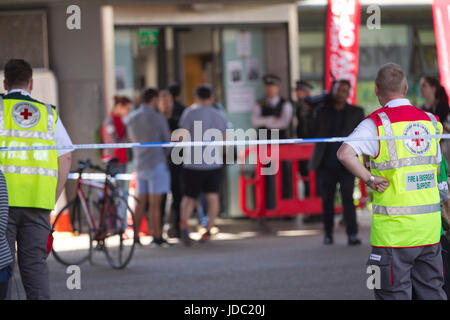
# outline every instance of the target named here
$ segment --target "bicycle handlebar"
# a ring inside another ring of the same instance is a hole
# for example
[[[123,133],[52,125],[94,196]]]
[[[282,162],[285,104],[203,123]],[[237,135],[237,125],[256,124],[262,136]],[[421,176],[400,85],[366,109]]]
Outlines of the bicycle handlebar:
[[[79,165],[77,170],[73,171],[73,173],[81,173],[86,169],[93,169],[100,172],[104,173],[108,175],[112,175],[110,174],[112,173],[108,172],[109,170],[103,168],[97,165],[92,164],[89,158],[85,160],[82,160],[78,161]]]

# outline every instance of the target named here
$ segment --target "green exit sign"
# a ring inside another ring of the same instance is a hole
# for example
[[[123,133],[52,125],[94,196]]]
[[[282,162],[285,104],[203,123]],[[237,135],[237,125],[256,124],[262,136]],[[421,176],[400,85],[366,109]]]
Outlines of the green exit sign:
[[[139,30],[139,45],[143,47],[156,46],[159,44],[159,39],[158,30],[152,29],[148,29],[150,30]]]

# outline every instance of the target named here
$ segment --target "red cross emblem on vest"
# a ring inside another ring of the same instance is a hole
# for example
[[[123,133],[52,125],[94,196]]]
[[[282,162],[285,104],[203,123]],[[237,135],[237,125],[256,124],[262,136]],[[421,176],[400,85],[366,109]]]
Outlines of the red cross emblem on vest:
[[[422,141],[423,143],[424,139],[412,139],[412,142],[413,140],[416,144],[416,146],[420,146],[421,144]],[[419,132],[417,131],[415,131],[415,135],[419,135]]]
[[[22,115],[26,121],[28,118],[29,117],[33,115],[31,112],[30,114],[27,108],[25,108],[23,112],[20,113],[21,117]]]
[[[422,136],[429,135],[430,131],[428,130],[427,126],[422,123],[418,122],[410,122],[406,127],[403,133],[404,136],[414,137],[413,138],[403,139],[403,143],[405,148],[411,153],[415,155],[422,156],[426,154],[430,149],[432,140],[428,138],[419,138]]]

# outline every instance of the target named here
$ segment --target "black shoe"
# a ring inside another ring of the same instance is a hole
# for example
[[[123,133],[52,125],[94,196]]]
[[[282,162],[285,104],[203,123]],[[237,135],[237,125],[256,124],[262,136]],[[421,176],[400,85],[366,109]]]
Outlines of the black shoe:
[[[355,235],[352,235],[348,237],[348,245],[352,246],[356,245],[360,245],[361,244],[361,240]]]
[[[156,248],[160,246],[160,239],[153,238],[153,239],[150,244],[152,248]]]
[[[333,244],[333,240],[332,236],[330,236],[326,235],[324,238],[324,242],[322,242],[326,245],[330,245]]]
[[[171,227],[167,232],[169,238],[180,238],[180,232],[178,228]]]
[[[158,239],[154,238],[151,243],[151,245],[153,248],[160,247],[165,248],[170,247],[170,245],[164,238],[160,238]]]

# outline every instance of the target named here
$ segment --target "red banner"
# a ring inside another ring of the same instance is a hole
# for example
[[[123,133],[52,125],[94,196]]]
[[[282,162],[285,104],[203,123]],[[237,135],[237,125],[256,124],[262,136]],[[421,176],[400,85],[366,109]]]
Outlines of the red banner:
[[[447,94],[450,94],[450,23],[450,0],[433,0],[433,15],[438,61],[440,73],[440,79],[441,83],[447,91]]]
[[[326,27],[325,56],[325,89],[329,92],[333,79],[333,75],[336,80],[345,79],[350,81],[352,85],[349,102],[353,104],[357,104],[357,86],[359,63],[359,46],[360,8],[360,4],[358,0],[328,0]]]

